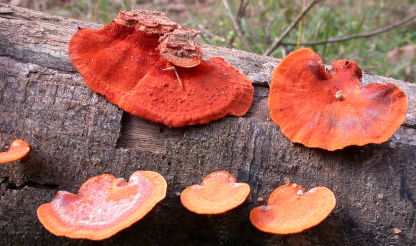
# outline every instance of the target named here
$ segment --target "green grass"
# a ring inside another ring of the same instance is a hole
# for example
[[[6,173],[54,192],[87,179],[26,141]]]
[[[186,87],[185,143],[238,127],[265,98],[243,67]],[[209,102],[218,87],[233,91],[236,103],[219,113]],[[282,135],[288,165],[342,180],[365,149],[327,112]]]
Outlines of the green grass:
[[[98,1],[76,1],[66,6],[51,9],[52,13],[65,15],[93,22],[106,23],[115,18],[120,10],[130,10],[145,7],[166,12],[170,18],[185,26],[203,30],[204,34],[200,38],[201,42],[205,42],[217,46],[226,46],[229,40],[232,40],[231,47],[244,50],[243,44],[234,30],[229,16],[221,1],[178,1],[157,1],[153,4],[149,4],[150,1],[119,1],[102,0]],[[296,43],[299,38],[304,42],[319,40],[328,40],[359,33],[364,33],[382,28],[416,12],[416,0],[410,0],[396,1],[392,0],[334,0],[317,3],[304,18],[302,28],[301,37],[299,37],[299,26],[295,27],[283,41],[285,43]],[[357,61],[364,71],[380,75],[392,77],[416,83],[416,71],[415,62],[410,60],[402,60],[394,64],[388,64],[387,59],[388,52],[395,48],[412,44],[416,44],[416,19],[407,24],[377,36],[361,39],[353,39],[338,43],[329,43],[310,47],[320,54],[326,63],[343,58]],[[277,39],[302,10],[304,0],[285,1],[269,0],[251,1],[241,21],[241,28],[252,51],[259,54],[263,54],[276,37]],[[281,45],[269,55],[280,58],[297,48],[290,45]],[[239,6],[240,0],[228,0],[235,16]]]

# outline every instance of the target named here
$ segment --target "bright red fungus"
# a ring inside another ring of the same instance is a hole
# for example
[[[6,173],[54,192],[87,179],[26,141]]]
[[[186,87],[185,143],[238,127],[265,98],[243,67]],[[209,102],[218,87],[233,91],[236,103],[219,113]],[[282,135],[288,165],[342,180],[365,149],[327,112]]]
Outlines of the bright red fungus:
[[[118,179],[111,175],[107,174],[100,175],[89,179],[81,186],[77,195],[64,191],[59,191],[51,202],[42,205],[38,208],[37,213],[39,219],[46,229],[58,236],[64,236],[72,238],[82,238],[94,240],[100,240],[108,238],[112,236],[121,230],[130,226],[142,218],[160,201],[165,198],[167,186],[166,182],[160,174],[150,171],[138,171],[132,174],[128,182],[123,179]]]
[[[300,49],[289,54],[278,66],[273,73],[268,104],[273,121],[280,126],[283,133],[293,142],[301,143],[308,147],[313,147],[331,150],[341,149],[347,146],[354,145],[360,146],[371,143],[381,143],[387,141],[398,129],[405,120],[408,104],[405,94],[396,86],[391,83],[376,83],[363,86],[361,82],[362,72],[355,61],[341,60],[332,62],[332,69],[327,70],[320,56],[309,49]]]
[[[200,31],[186,28],[172,21],[164,13],[142,10],[141,11],[121,12],[117,18],[99,30],[92,30],[85,28],[78,30],[69,43],[69,55],[74,66],[80,73],[89,87],[94,91],[103,95],[110,101],[129,113],[157,122],[176,127],[194,124],[205,124],[228,115],[242,116],[250,109],[253,98],[254,89],[249,79],[242,74],[235,68],[220,58],[214,57],[206,61],[202,60],[202,48],[193,40]]]

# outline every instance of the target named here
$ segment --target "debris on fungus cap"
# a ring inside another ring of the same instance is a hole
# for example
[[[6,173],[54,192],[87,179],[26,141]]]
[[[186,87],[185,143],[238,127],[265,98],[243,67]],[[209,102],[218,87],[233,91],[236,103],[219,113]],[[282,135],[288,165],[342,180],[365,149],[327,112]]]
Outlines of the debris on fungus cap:
[[[352,145],[360,146],[371,143],[381,143],[387,141],[400,127],[406,116],[408,105],[406,96],[398,87],[391,83],[376,83],[363,86],[361,82],[362,73],[356,62],[347,60],[340,60],[332,62],[332,70],[327,70],[320,56],[310,49],[300,49],[289,54],[278,66],[273,72],[268,103],[272,120],[279,125],[283,133],[293,142],[300,143],[308,147],[320,148],[330,150],[336,150]]]
[[[332,191],[325,187],[316,187],[306,192],[302,187],[296,184],[287,184],[279,187],[273,191],[269,198],[267,206],[262,206],[254,208],[250,214],[250,220],[253,225],[260,230],[265,232],[277,234],[287,234],[298,233],[321,223],[332,211],[336,204],[336,200]]]
[[[118,179],[111,175],[105,174],[91,178],[82,185],[79,190],[78,195],[63,191],[59,191],[51,202],[42,205],[38,208],[37,213],[39,219],[46,229],[57,236],[65,236],[71,238],[81,238],[93,240],[103,240],[130,226],[142,218],[159,202],[165,198],[167,186],[165,179],[158,173],[150,171],[138,171],[132,174],[128,182],[123,179]]]
[[[205,177],[201,185],[193,185],[185,189],[180,195],[181,203],[189,210],[198,214],[219,214],[230,210],[242,204],[246,199],[250,192],[250,186],[245,183],[237,183],[236,179],[229,173],[224,171],[217,171]]]
[[[11,144],[8,151],[4,152],[0,152],[0,163],[5,163],[19,160],[25,157],[30,151],[30,145],[24,141],[20,139],[15,139]]]
[[[79,29],[72,38],[69,44],[69,55],[74,66],[83,77],[87,85],[94,91],[103,95],[111,102],[117,105],[125,111],[152,121],[175,127],[196,124],[205,124],[229,115],[242,116],[249,110],[253,100],[254,89],[249,79],[232,66],[219,57],[213,57],[206,61],[202,59],[202,48],[193,40],[200,31],[186,28],[172,21],[164,13],[142,10],[129,12],[120,12],[119,16],[110,23],[98,30],[93,30],[86,28]]]
[[[177,66],[189,68],[194,67],[200,64],[203,56],[203,52],[201,48],[198,43],[196,43],[194,39],[201,31],[197,30],[180,29],[176,29],[171,33],[169,33],[159,39],[160,43],[158,47],[160,51],[162,57],[173,64]]]
[[[155,11],[143,10],[134,10],[129,12],[121,11],[114,21],[119,24],[125,26],[130,26],[135,28],[149,35],[154,34],[160,36],[172,32],[176,29],[185,28],[173,21],[168,18],[165,13]]]

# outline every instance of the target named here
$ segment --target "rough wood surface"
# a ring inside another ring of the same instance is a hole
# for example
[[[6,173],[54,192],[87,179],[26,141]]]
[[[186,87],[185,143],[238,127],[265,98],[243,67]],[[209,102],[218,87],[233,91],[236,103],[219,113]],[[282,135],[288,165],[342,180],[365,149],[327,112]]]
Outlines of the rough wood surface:
[[[253,106],[245,117],[227,117],[209,124],[176,128],[169,128],[125,113],[89,89],[71,64],[67,54],[67,45],[78,26],[96,28],[101,26],[0,4],[0,150],[6,150],[13,139],[22,138],[33,147],[29,155],[25,160],[0,165],[0,245],[273,245],[413,245],[416,241],[416,86],[402,81],[366,74],[363,79],[365,83],[390,81],[398,85],[407,95],[410,103],[407,118],[400,130],[385,144],[348,148],[333,152],[293,145],[270,119],[267,106],[268,86],[272,71],[280,60],[235,50],[204,46],[206,56],[220,56],[230,62],[250,78],[255,86],[255,97]],[[50,201],[58,190],[76,192],[82,183],[91,177],[104,173],[127,178],[136,170],[152,170],[161,173],[168,182],[167,198],[142,220],[111,238],[99,243],[83,240],[75,240],[52,235],[37,221],[36,210],[39,205]],[[268,197],[274,188],[285,183],[288,179],[308,189],[317,186],[325,186],[333,190],[337,198],[337,205],[332,214],[321,224],[300,234],[288,235],[274,235],[260,232],[250,224],[248,217],[250,209],[263,204],[256,199]],[[202,216],[187,211],[180,203],[177,193],[190,185],[201,182],[204,176],[219,169],[230,172],[241,182],[248,182],[252,189],[249,199],[241,206],[222,215]]]

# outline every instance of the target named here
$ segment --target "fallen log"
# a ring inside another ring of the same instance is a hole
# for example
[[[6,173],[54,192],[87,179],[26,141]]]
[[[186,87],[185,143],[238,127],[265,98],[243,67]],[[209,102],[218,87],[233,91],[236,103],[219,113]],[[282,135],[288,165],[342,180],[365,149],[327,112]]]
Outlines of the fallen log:
[[[59,189],[76,193],[81,184],[91,177],[104,173],[126,178],[138,170],[151,170],[161,173],[168,182],[167,197],[144,219],[104,242],[113,245],[390,245],[415,243],[416,237],[416,86],[402,81],[369,74],[364,74],[363,83],[391,82],[400,87],[408,96],[409,106],[407,118],[396,134],[387,142],[379,145],[371,144],[361,147],[354,146],[331,152],[319,149],[312,149],[290,142],[270,119],[267,103],[271,73],[280,60],[237,50],[203,45],[205,57],[220,56],[243,72],[253,83],[255,90],[254,102],[249,112],[243,117],[229,117],[204,125],[171,128],[125,113],[103,97],[91,91],[71,64],[67,54],[68,42],[79,26],[99,29],[99,25],[0,4],[0,148],[4,151],[13,139],[20,138],[28,142],[33,149],[24,160],[0,165],[0,241],[5,245],[92,245],[96,243],[86,240],[77,240],[53,236],[41,225],[36,216],[36,209],[53,198]],[[307,189],[317,186],[326,186],[335,193],[337,204],[332,214],[318,226],[298,234],[278,235],[263,233],[250,224],[249,213],[252,208],[264,204],[257,198],[267,198],[272,190],[288,181],[298,183]],[[208,173],[224,169],[234,175],[238,181],[250,184],[252,190],[247,201],[239,207],[224,214],[212,216],[193,214],[181,205],[178,194],[188,186],[199,183]]]

